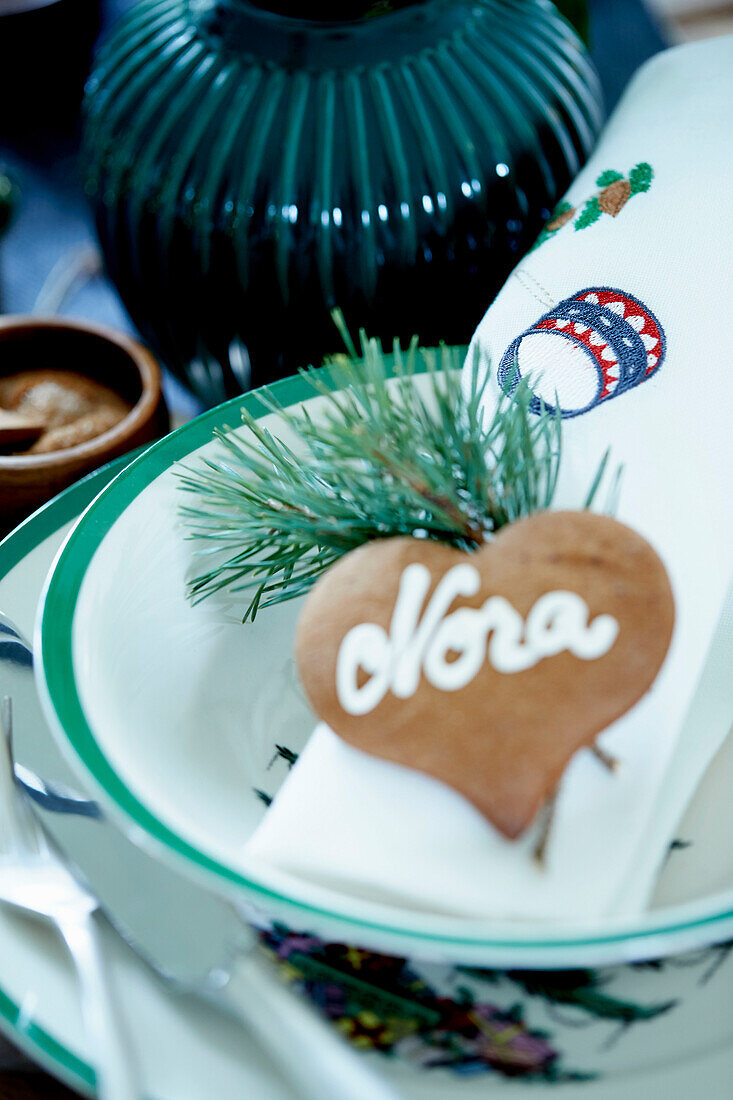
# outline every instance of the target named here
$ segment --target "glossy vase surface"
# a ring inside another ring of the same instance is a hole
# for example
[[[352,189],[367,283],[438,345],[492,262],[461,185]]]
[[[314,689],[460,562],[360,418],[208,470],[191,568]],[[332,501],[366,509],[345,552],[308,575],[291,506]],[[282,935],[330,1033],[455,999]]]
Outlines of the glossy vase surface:
[[[140,0],[101,48],[88,88],[86,118],[87,185],[109,270],[137,327],[168,365],[210,404],[279,376],[341,347],[329,311],[338,306],[349,324],[389,341],[418,334],[422,342],[466,343],[489,302],[523,252],[528,249],[594,143],[603,117],[598,82],[581,40],[548,0],[404,0],[400,3],[312,4],[309,19],[293,17],[287,0]],[[355,17],[337,23],[331,17],[338,7]]]

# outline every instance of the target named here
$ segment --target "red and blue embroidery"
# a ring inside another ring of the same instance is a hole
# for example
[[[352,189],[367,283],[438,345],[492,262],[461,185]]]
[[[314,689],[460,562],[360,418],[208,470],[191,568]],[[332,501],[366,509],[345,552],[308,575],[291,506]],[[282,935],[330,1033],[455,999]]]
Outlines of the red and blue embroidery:
[[[558,410],[564,418],[581,415],[647,380],[660,368],[667,347],[663,330],[653,313],[635,297],[617,289],[602,287],[586,289],[560,302],[512,342],[502,358],[498,372],[499,385],[507,392],[512,392],[523,378],[530,378],[533,391],[532,410],[538,414],[543,408]]]

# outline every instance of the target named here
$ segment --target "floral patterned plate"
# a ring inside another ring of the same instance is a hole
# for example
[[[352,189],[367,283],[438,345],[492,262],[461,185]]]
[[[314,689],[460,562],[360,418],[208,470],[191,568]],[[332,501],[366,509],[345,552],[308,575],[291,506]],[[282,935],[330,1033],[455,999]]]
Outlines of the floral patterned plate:
[[[729,1005],[733,954],[725,944],[657,962],[623,967],[537,972],[464,969],[371,952],[343,944],[324,942],[307,933],[271,924],[262,934],[263,947],[280,966],[285,978],[299,983],[358,1049],[380,1051],[406,1096],[456,1100],[486,1095],[487,1076],[495,1089],[505,1083],[518,1100],[535,1094],[536,1083],[552,1084],[559,1099],[575,1097],[581,1080],[587,1100],[614,1100],[618,1096],[617,1069],[624,1069],[624,1100],[644,1100],[657,1090],[672,1100],[690,1097],[693,1087],[710,1100],[723,1100],[733,1067]],[[107,948],[122,994],[123,1008],[142,1065],[145,1094],[160,1100],[191,1100],[205,1096],[264,1095],[270,1100],[292,1100],[239,1029],[204,1006],[167,994],[117,938],[110,937]],[[88,1092],[93,1084],[93,1057],[83,1032],[73,974],[56,943],[43,929],[0,910],[0,1026],[27,1052],[74,1086]],[[47,506],[0,546],[0,605],[29,633],[44,575],[77,513],[122,463],[88,478]],[[704,813],[693,804],[681,829],[687,843],[706,844]],[[269,783],[292,762],[292,753],[281,745],[266,778]],[[651,1073],[651,1067],[674,1057],[690,1056],[684,1065]],[[717,771],[733,775],[733,755]],[[693,847],[685,847],[675,858],[686,859]],[[57,752],[49,736],[49,752]]]

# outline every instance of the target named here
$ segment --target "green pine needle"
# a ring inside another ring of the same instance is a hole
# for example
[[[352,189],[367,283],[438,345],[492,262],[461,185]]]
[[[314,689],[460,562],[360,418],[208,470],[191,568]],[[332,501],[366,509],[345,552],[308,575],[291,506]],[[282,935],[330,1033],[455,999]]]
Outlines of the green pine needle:
[[[643,193],[649,190],[653,179],[653,170],[650,164],[646,162],[640,162],[631,171],[629,175],[631,194]]]
[[[575,230],[580,230],[585,228],[592,224],[599,219],[602,213],[598,197],[594,196],[587,201],[582,211],[574,222]]]
[[[180,487],[197,499],[181,509],[189,537],[196,540],[203,569],[188,586],[194,603],[222,590],[248,594],[244,620],[253,619],[258,610],[305,594],[324,571],[347,552],[373,539],[406,535],[436,539],[464,549],[476,549],[507,523],[551,506],[560,464],[561,420],[549,410],[538,416],[530,412],[532,393],[525,381],[503,400],[489,423],[482,412],[482,398],[488,377],[475,360],[469,385],[462,385],[461,369],[466,348],[419,349],[415,339],[404,352],[396,341],[391,355],[362,334],[360,356],[351,345],[349,357],[339,356],[325,369],[300,372],[323,402],[314,419],[305,407],[283,408],[267,389],[258,394],[268,410],[277,414],[297,442],[292,447],[266,429],[243,408],[244,432],[215,432],[221,444],[217,456],[180,469]],[[424,385],[415,385],[414,374],[424,372]]]

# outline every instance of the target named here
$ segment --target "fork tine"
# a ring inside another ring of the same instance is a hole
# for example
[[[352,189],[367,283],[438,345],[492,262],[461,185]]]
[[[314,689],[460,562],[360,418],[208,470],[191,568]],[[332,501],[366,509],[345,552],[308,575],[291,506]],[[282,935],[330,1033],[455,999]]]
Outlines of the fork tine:
[[[6,695],[0,705],[0,807],[0,853],[6,854],[42,850],[41,830],[20,797],[16,786],[12,750],[12,700]]]

